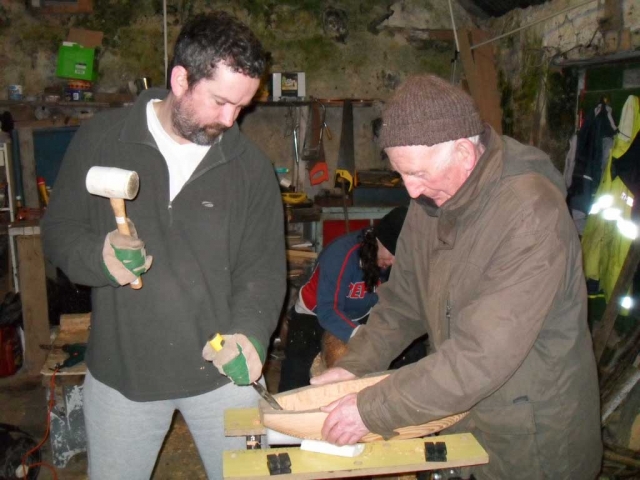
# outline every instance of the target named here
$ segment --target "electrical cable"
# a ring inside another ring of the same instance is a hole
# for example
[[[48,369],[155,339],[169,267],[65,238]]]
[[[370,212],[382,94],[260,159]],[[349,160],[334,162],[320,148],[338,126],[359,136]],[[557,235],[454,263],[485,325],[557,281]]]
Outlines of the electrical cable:
[[[505,33],[487,40],[471,46],[469,50],[473,50],[479,47],[493,42],[499,39],[503,38],[512,34],[528,28],[532,26],[550,19],[554,17],[594,2],[599,0],[588,0],[576,5],[570,6],[558,12],[549,15],[530,23]]]
[[[47,412],[46,426],[46,430],[40,443],[26,453],[22,458],[22,463],[21,463],[23,478],[28,478],[29,469],[39,466],[47,468],[52,472],[53,480],[58,480],[57,473],[55,467],[49,463],[40,461],[33,464],[27,465],[27,461],[28,457],[39,450],[43,446],[49,435],[50,431],[51,412],[55,406],[55,379],[56,373],[60,370],[57,366],[52,375],[49,386],[50,390]]]
[[[459,43],[453,10],[451,0],[448,0],[450,15],[451,16],[452,28],[454,34],[455,46],[454,58],[452,60],[451,84],[456,85],[456,80],[457,60],[460,50]]]

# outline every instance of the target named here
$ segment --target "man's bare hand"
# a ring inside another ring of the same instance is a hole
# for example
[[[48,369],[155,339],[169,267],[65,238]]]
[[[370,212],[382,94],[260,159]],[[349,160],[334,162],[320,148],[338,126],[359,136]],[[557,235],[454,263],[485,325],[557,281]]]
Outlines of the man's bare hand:
[[[310,385],[321,385],[347,380],[351,380],[357,378],[355,375],[342,368],[332,368],[319,375],[310,379]]]
[[[369,433],[360,416],[357,406],[357,393],[351,393],[333,402],[327,406],[320,408],[324,412],[330,412],[325,421],[321,432],[323,440],[341,446],[355,444],[365,435]]]

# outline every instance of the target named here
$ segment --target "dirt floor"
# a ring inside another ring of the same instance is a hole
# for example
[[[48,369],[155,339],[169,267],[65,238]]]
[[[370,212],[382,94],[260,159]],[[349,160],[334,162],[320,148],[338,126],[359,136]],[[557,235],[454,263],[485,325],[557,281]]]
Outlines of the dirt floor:
[[[0,422],[17,426],[40,441],[46,431],[46,388],[42,386],[40,378],[24,378],[18,373],[15,378],[9,377],[0,380]],[[171,428],[161,452],[151,480],[203,480],[207,478],[201,461],[186,424],[180,414],[176,413]],[[73,456],[65,468],[56,468],[57,478],[61,480],[83,480],[88,478],[86,454],[80,453]],[[279,380],[280,364],[276,354],[269,359],[265,369],[268,388],[274,393]],[[51,453],[48,440],[42,447],[42,460],[51,464]],[[41,468],[38,480],[50,480],[54,478],[53,473],[45,468]]]

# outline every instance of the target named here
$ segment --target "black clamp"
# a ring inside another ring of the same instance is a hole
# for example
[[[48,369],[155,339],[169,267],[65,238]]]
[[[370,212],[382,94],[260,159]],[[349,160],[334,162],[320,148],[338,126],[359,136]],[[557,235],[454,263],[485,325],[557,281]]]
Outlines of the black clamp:
[[[447,450],[445,442],[425,442],[425,460],[429,462],[447,462]]]
[[[282,453],[278,454],[267,454],[267,464],[269,471],[270,475],[289,474],[291,473],[291,461],[288,453]]]

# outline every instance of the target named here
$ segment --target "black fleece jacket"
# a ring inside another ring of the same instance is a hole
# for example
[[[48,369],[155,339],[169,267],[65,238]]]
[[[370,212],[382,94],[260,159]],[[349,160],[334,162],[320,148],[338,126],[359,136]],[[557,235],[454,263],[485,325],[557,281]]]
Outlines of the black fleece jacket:
[[[131,107],[101,113],[82,126],[75,135],[67,151],[53,191],[50,204],[41,225],[45,255],[74,282],[92,287],[92,313],[87,365],[94,377],[133,400],[146,401],[186,397],[208,392],[229,382],[212,365],[201,358],[201,351],[211,333],[242,333],[256,338],[266,348],[276,326],[285,291],[286,271],[282,203],[272,165],[263,153],[233,125],[209,151],[179,194],[170,202],[168,169],[146,124],[146,104],[152,98],[164,98],[168,92],[156,89],[144,92]],[[154,260],[151,269],[143,276],[144,286],[138,291],[111,283],[102,266],[102,249],[105,235],[116,228],[109,200],[89,194],[85,186],[86,173],[95,165],[116,167],[136,171],[140,178],[140,191],[135,199],[127,202],[127,213]]]

